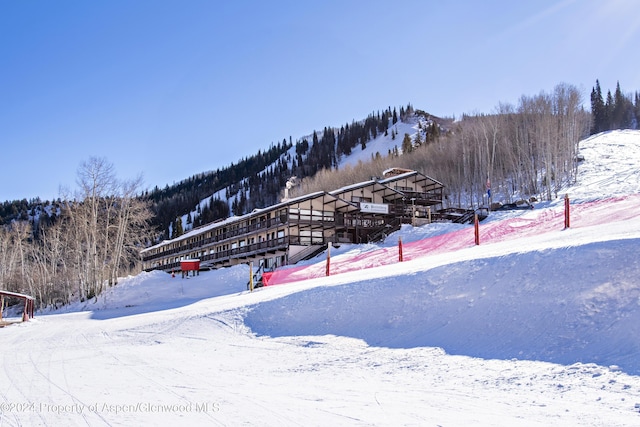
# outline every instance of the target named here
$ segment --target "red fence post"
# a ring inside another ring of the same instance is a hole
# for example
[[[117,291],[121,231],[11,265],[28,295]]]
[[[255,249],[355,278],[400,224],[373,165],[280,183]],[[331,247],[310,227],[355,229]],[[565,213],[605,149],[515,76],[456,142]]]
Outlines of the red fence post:
[[[565,195],[565,229],[570,228],[570,202],[568,193],[566,194]]]
[[[329,276],[330,274],[330,250],[332,245],[331,242],[328,242],[327,252],[326,267],[326,276]]]
[[[479,221],[478,216],[476,213],[474,216],[474,220],[475,238],[475,245],[479,245],[480,244],[479,227]]]
[[[402,239],[400,236],[398,239],[399,258],[399,262],[403,262],[403,256],[402,243]]]

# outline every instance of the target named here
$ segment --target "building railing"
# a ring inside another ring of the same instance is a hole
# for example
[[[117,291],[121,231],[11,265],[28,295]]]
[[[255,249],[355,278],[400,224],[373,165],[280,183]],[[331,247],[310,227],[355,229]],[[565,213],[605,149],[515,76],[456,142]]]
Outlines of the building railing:
[[[245,226],[232,229],[224,232],[218,233],[213,236],[206,238],[200,238],[194,241],[186,243],[185,242],[175,243],[179,247],[171,248],[157,248],[159,252],[151,255],[147,252],[143,253],[142,260],[145,261],[161,258],[202,248],[212,244],[221,243],[238,236],[248,235],[252,232],[263,229],[265,230],[287,224],[287,219],[284,215],[278,217],[269,219]]]
[[[287,224],[287,218],[283,216],[233,229],[207,238],[203,238],[187,243],[183,242],[174,244],[180,245],[174,248],[157,248],[158,252],[156,254],[148,252],[143,253],[142,258],[143,262],[153,261],[154,260],[187,253],[217,244],[222,244],[231,239],[238,237],[243,237],[248,238],[255,237],[255,232],[264,229],[279,227]],[[337,222],[332,216],[330,220],[321,220],[315,218],[293,219],[290,222],[291,225],[301,225],[320,226],[326,224],[327,228],[334,228],[338,225],[344,225],[344,221],[341,216]],[[317,237],[294,236],[290,236],[291,244],[316,244]],[[278,239],[268,239],[260,243],[273,241]]]
[[[347,238],[351,236],[346,233],[341,233],[330,237],[314,236],[294,235],[248,244],[243,246],[215,252],[199,254],[197,257],[201,261],[201,265],[214,264],[222,264],[233,259],[246,258],[269,252],[284,251],[291,245],[311,246],[314,245],[325,245],[330,242],[333,243],[345,243]],[[180,261],[168,262],[163,264],[152,262],[173,257],[165,252],[152,257],[144,258],[143,264],[152,264],[144,267],[146,271],[157,269],[168,270],[179,270],[180,266]],[[183,252],[181,258],[188,254]]]

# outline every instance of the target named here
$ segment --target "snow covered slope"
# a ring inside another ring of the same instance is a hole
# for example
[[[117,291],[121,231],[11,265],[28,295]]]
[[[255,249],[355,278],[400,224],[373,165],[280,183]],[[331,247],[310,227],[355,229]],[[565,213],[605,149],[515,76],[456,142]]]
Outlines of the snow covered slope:
[[[405,227],[382,245],[344,245],[332,252],[332,266],[343,273],[324,278],[324,257],[312,260],[294,273],[306,279],[247,292],[248,267],[240,266],[183,279],[156,272],[130,277],[95,300],[36,317],[32,322],[1,329],[0,425],[145,425],[168,424],[223,425],[504,425],[533,426],[566,425],[617,426],[640,424],[640,264],[636,255],[640,242],[640,131],[608,132],[580,143],[584,158],[576,185],[566,189],[573,201],[571,229],[563,230],[562,200],[537,205],[533,211],[495,213],[481,225],[481,246],[473,245],[473,227],[442,223],[419,228]],[[398,263],[396,246],[399,235],[405,244],[408,261]]]

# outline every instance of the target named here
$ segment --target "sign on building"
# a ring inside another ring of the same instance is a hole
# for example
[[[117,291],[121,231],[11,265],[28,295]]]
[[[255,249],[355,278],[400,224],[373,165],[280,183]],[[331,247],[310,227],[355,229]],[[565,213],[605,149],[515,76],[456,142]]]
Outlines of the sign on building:
[[[389,207],[387,204],[365,203],[361,202],[360,205],[360,211],[364,213],[384,214],[388,214],[389,212]]]

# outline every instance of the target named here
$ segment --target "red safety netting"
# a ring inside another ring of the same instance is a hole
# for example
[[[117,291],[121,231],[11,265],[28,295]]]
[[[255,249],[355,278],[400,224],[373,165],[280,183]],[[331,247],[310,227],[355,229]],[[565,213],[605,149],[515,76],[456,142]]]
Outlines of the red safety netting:
[[[490,221],[482,224],[480,228],[480,239],[481,244],[498,242],[562,230],[564,226],[564,206],[555,208],[529,211],[523,215],[498,221]],[[631,219],[640,216],[640,194],[616,198],[582,203],[571,205],[571,220],[572,228],[584,227]],[[408,243],[403,243],[403,260],[405,261],[466,248],[474,245],[474,230],[472,226],[464,229]],[[398,262],[398,247],[389,247],[349,256],[345,254],[331,259],[331,275],[386,265]],[[267,286],[326,276],[326,262],[322,261],[312,265],[285,267],[269,273],[267,279],[263,274],[263,283]]]

